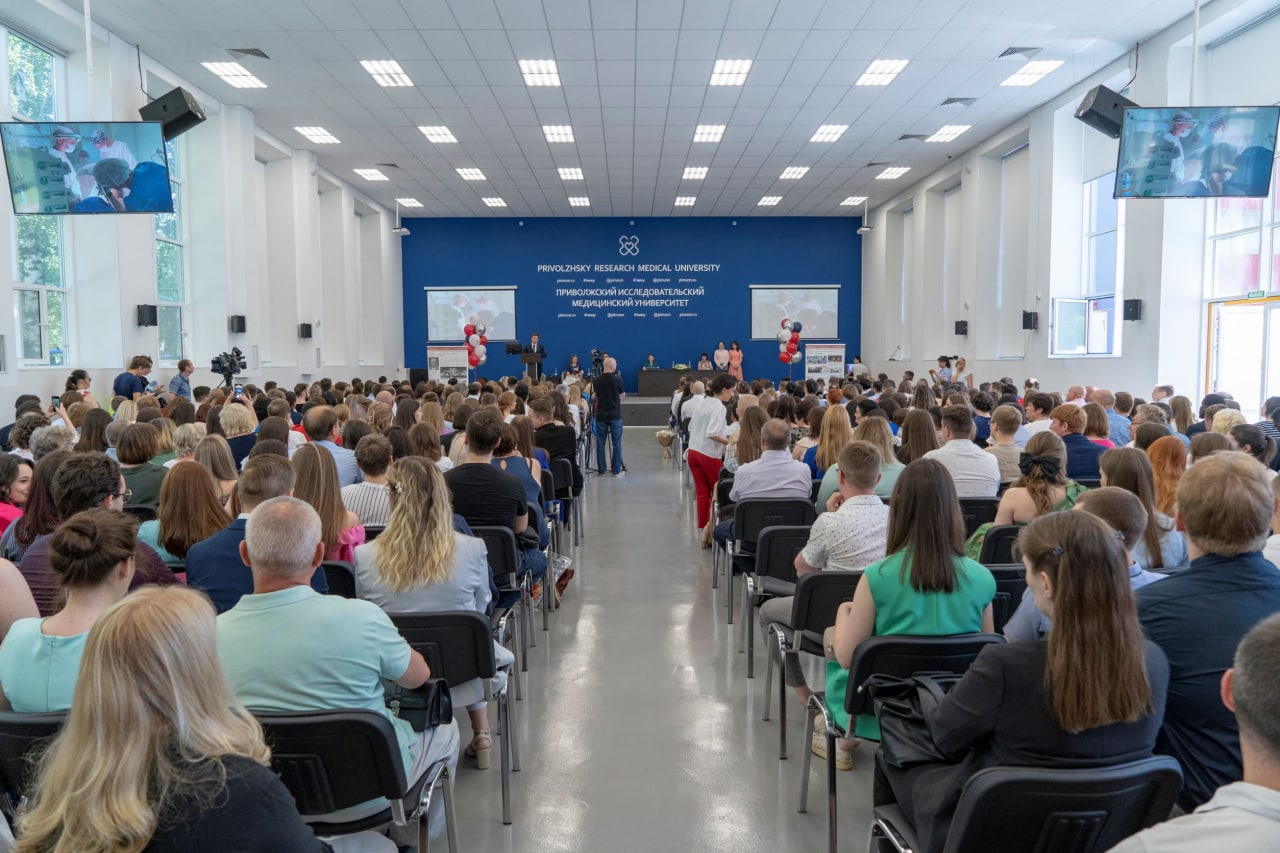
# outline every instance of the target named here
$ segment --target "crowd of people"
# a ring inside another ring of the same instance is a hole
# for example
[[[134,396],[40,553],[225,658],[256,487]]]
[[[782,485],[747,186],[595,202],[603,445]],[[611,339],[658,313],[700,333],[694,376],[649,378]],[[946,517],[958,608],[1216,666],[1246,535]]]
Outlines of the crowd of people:
[[[1274,689],[1280,646],[1280,397],[1264,401],[1261,420],[1251,423],[1228,394],[1207,394],[1197,405],[1168,386],[1156,386],[1148,400],[1103,388],[1072,386],[1064,393],[1042,390],[1036,380],[977,382],[964,366],[943,358],[927,379],[852,374],[844,383],[686,380],[671,398],[672,424],[683,433],[703,547],[734,539],[732,504],[749,499],[813,500],[817,518],[793,564],[798,576],[821,571],[857,572],[856,592],[840,607],[825,636],[825,714],[845,736],[835,739],[835,768],[851,769],[859,742],[882,740],[874,715],[850,720],[844,709],[851,665],[862,642],[881,635],[941,636],[1002,631],[1004,642],[987,646],[938,705],[924,710],[940,760],[897,766],[875,752],[873,805],[897,805],[916,831],[922,851],[941,852],[964,784],[976,771],[990,766],[1104,767],[1158,754],[1175,757],[1184,775],[1174,820],[1124,842],[1123,851],[1202,849],[1212,842],[1243,848],[1273,845],[1280,811],[1280,692]],[[1013,559],[1022,561],[1027,591],[1000,626],[992,616],[997,581],[981,559],[990,530],[1012,526],[1017,536]],[[792,598],[760,596],[760,625],[792,635]],[[799,654],[786,654],[782,674],[805,706],[813,695]],[[965,527],[964,499],[996,500],[993,522]],[[827,733],[816,730],[809,749],[826,759]],[[726,505],[716,506],[717,486],[731,477]]]

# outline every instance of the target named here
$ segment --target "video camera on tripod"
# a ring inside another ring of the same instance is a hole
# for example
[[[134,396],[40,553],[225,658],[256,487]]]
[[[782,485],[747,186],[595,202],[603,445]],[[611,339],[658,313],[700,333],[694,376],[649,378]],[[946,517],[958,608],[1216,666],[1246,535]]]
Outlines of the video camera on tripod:
[[[226,387],[233,387],[233,377],[248,366],[241,350],[237,347],[232,349],[229,353],[225,352],[214,357],[211,362],[211,371],[223,377]]]

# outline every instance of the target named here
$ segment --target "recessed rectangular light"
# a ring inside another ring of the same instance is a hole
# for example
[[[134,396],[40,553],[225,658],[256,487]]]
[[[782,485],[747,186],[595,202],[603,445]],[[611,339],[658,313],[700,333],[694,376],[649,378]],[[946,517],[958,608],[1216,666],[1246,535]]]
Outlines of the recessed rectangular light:
[[[810,139],[810,142],[823,143],[837,142],[844,132],[848,130],[849,125],[833,124],[829,124],[820,126]]]
[[[720,142],[726,129],[726,125],[697,125],[695,129],[694,142],[711,142],[716,143]]]
[[[780,176],[780,180],[797,180],[803,178],[810,168],[806,166],[792,166],[784,169]]]
[[[419,126],[419,130],[426,137],[428,141],[437,144],[443,144],[456,143],[458,141],[447,126]]]
[[[863,196],[850,196],[841,202],[839,206],[855,206],[864,204],[867,200],[867,197]]]
[[[582,169],[578,167],[560,167],[558,171],[560,179],[565,181],[580,180],[584,180],[584,175]]]
[[[969,125],[943,125],[937,132],[925,139],[926,142],[933,143],[943,143],[953,141],[972,127]]]
[[[202,66],[216,75],[229,85],[235,88],[267,88],[266,84],[251,73],[238,62],[203,62]]]
[[[542,128],[547,142],[552,143],[571,143],[575,141],[572,127],[568,125],[544,125]]]
[[[679,196],[675,198],[674,206],[693,206],[696,202],[696,196]]]
[[[504,199],[500,197],[485,197],[481,199],[486,206],[496,208],[506,207],[507,205]]]
[[[390,179],[384,173],[377,169],[362,168],[358,168],[353,171],[361,177],[368,181],[386,181]]]
[[[683,170],[682,180],[702,180],[706,178],[708,171],[708,167],[687,167]]]
[[[569,204],[573,207],[583,207],[590,206],[590,201],[588,197],[568,197]]]
[[[554,60],[519,60],[518,64],[526,85],[531,87],[538,86],[561,86],[557,65]]]
[[[1001,82],[1000,86],[1009,87],[1030,87],[1064,64],[1064,60],[1034,60],[1026,63],[1016,72]]]
[[[895,180],[901,177],[910,171],[910,167],[888,167],[875,177],[878,180]]]
[[[413,87],[413,83],[396,60],[363,60],[359,62],[379,85],[385,87]]]
[[[400,206],[408,208],[420,208],[424,205],[416,198],[408,197],[410,198],[397,198],[396,200]]]
[[[471,167],[461,168],[454,169],[463,180],[470,181],[482,181],[487,179],[480,169]]]
[[[865,72],[860,76],[854,85],[863,86],[888,86],[908,65],[910,60],[891,60],[879,59],[871,62]]]
[[[763,196],[758,203],[758,206],[776,206],[782,200],[782,196]]]
[[[744,85],[752,64],[752,60],[736,60],[720,59],[715,62],[709,85],[714,86],[739,86]]]
[[[336,144],[341,141],[334,136],[322,127],[314,126],[295,126],[294,130],[306,138],[313,143],[320,144]]]

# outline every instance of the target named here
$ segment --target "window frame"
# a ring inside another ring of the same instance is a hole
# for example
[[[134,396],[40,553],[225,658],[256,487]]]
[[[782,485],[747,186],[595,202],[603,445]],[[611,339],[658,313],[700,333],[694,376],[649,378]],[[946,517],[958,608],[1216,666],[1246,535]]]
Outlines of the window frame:
[[[188,235],[185,217],[185,198],[182,166],[185,158],[181,139],[172,139],[165,142],[171,191],[175,198],[173,221],[176,225],[176,238],[161,233],[161,224],[167,214],[157,214],[153,230],[155,253],[157,320],[157,367],[176,368],[179,361],[189,357],[187,349],[189,339],[190,303],[188,256]],[[161,284],[160,269],[161,250],[165,246],[172,246],[177,255],[177,273],[179,280],[181,299],[175,301],[164,298]],[[175,310],[178,314],[178,327],[179,351],[175,359],[162,345],[167,314]]]
[[[1115,358],[1122,355],[1122,321],[1125,211],[1125,201],[1112,197],[1116,174],[1114,170],[1083,182],[1081,265],[1078,295],[1054,297],[1051,301],[1052,333],[1050,339],[1050,357]],[[1107,291],[1097,292],[1096,271],[1097,244],[1111,234],[1115,234],[1114,287]],[[1079,345],[1068,349],[1063,347],[1061,314],[1064,307],[1084,305],[1085,315],[1083,338]],[[1114,226],[1100,227],[1095,220],[1099,200],[1116,204]],[[1099,332],[1090,321],[1094,311],[1105,311],[1107,316],[1105,339],[1099,340]],[[1110,307],[1099,307],[1109,301]]]

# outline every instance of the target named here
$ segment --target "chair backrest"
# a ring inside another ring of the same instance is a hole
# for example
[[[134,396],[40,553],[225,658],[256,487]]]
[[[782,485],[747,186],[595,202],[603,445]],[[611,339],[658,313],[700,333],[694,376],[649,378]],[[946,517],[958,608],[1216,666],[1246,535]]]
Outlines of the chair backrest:
[[[29,784],[33,781],[34,759],[50,740],[58,734],[66,720],[67,712],[45,713],[18,713],[4,710],[0,715],[0,794],[9,795],[16,801],[27,794]]]
[[[497,672],[490,623],[485,616],[474,611],[442,611],[431,613],[388,614],[401,635],[410,646],[422,654],[429,666],[432,678],[443,678],[451,685],[459,685],[477,678],[491,678]]]
[[[485,543],[491,575],[498,587],[511,588],[515,586],[515,577],[519,568],[517,545],[514,533],[509,528],[498,526],[473,526],[472,533]]]
[[[845,709],[852,715],[872,713],[872,703],[868,692],[861,687],[871,675],[885,675],[908,678],[917,673],[932,672],[947,672],[963,675],[984,646],[1004,643],[1003,637],[995,634],[971,633],[942,636],[909,636],[897,635],[873,636],[859,644],[854,652],[845,700]]]
[[[573,484],[574,483],[572,462],[566,458],[550,459],[556,499],[573,499]]]
[[[792,627],[796,630],[820,634],[828,628],[834,626],[838,609],[842,603],[851,601],[856,587],[862,576],[860,572],[824,571],[802,575],[798,578],[794,595],[792,618]]]
[[[554,476],[550,470],[543,468],[541,472],[540,482],[542,499],[545,504],[555,500],[556,489]]]
[[[1021,563],[1009,563],[1005,564],[986,564],[996,581],[996,594],[992,602],[995,633],[1001,633],[1005,625],[1020,605],[1023,594],[1026,589],[1025,568]]]
[[[760,532],[767,527],[778,526],[811,526],[816,517],[812,502],[802,499],[749,498],[735,503],[734,524],[734,535],[740,551],[755,552]]]
[[[761,531],[757,540],[756,561],[756,571],[759,575],[787,582],[796,583],[797,575],[794,563],[796,555],[807,543],[812,529],[808,526],[798,525],[796,526],[771,526]]]
[[[370,542],[375,540],[385,530],[385,526],[369,525],[364,526],[366,536],[364,541]]]
[[[993,497],[989,498],[963,497],[959,501],[964,521],[966,538],[972,535],[981,524],[994,522],[999,503],[998,499]]]
[[[1101,479],[1085,479],[1075,478],[1075,482],[1087,489],[1094,489],[1101,488]]]
[[[308,712],[253,712],[263,728],[266,742],[271,749],[272,767],[293,796],[300,814],[305,816],[325,814],[382,797],[392,800],[402,800],[407,790],[404,768],[394,727],[386,716],[370,710],[331,710]]]
[[[356,590],[354,568],[351,563],[343,561],[324,561],[321,565],[329,590],[328,594],[353,599],[357,597]]]
[[[127,504],[123,507],[123,511],[133,516],[142,521],[156,520],[158,517],[158,511],[156,505],[144,504]]]
[[[965,784],[946,840],[945,853],[978,850],[1015,850],[1030,853],[1096,853],[1110,849],[1124,839],[1167,818],[1181,787],[1182,775],[1177,761],[1164,755],[1123,764],[1097,768],[1052,769],[1029,767],[992,767],[977,772]]]
[[[985,535],[979,561],[985,565],[998,564],[1010,564],[1014,562],[1013,548],[1022,529],[1021,525],[1009,524],[990,527]]]
[[[822,485],[822,479],[814,479],[811,484],[810,501],[811,503],[816,501]]]
[[[735,472],[723,467],[719,470],[718,478],[718,482],[729,480],[729,481],[734,480]]]
[[[716,502],[719,507],[726,508],[734,506],[733,502],[730,498],[730,494],[734,482],[731,476],[730,478],[719,480],[716,485]]]

